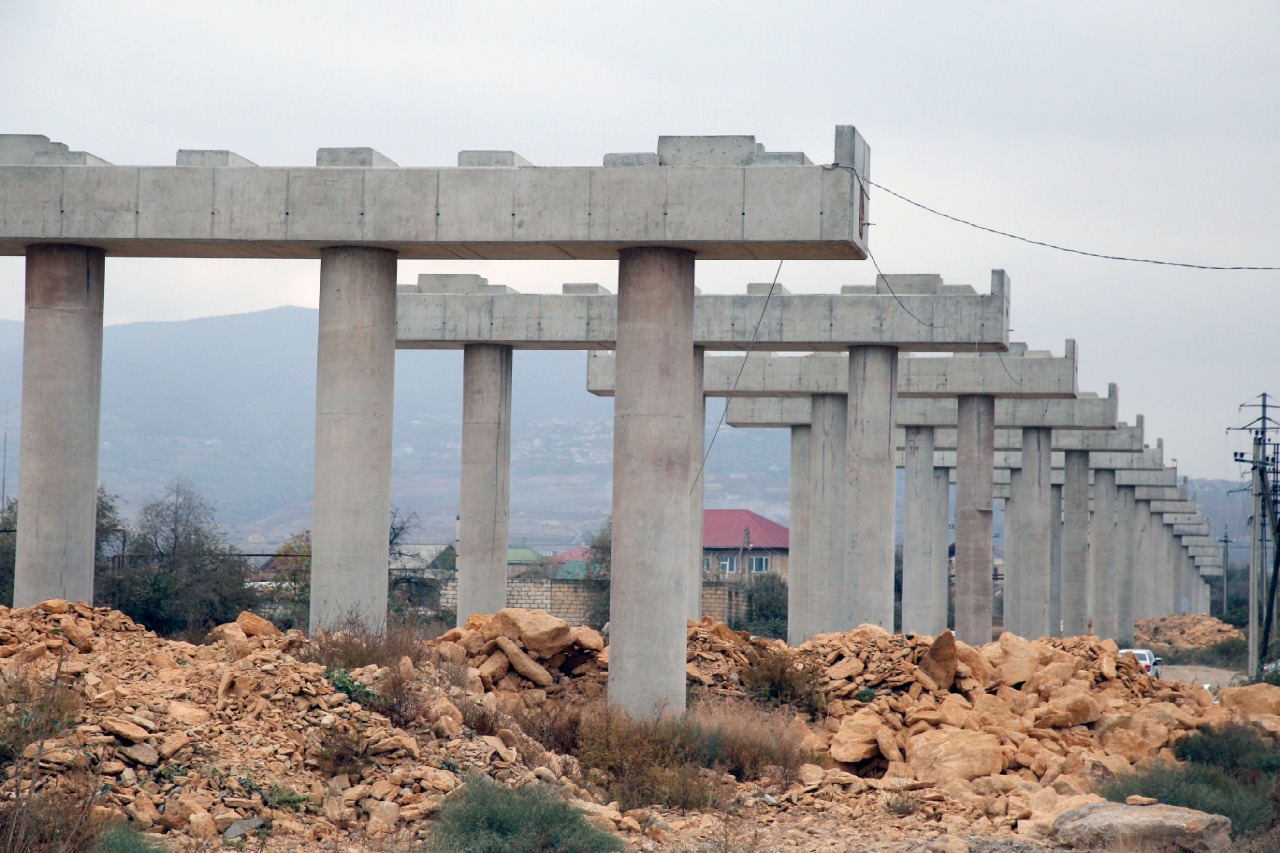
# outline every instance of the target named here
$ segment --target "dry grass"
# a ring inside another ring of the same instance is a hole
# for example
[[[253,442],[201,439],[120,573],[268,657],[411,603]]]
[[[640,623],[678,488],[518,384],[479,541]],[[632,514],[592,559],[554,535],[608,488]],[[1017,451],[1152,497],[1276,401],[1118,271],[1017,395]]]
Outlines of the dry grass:
[[[758,658],[742,670],[740,677],[749,697],[762,704],[778,706],[788,706],[805,713],[815,715],[825,712],[827,700],[820,687],[820,674],[816,668],[796,661],[791,653],[770,649],[762,650]]]
[[[353,670],[372,665],[396,668],[402,658],[407,657],[416,665],[425,658],[425,642],[433,638],[428,627],[410,625],[394,626],[366,624],[356,613],[349,613],[334,624],[316,632],[309,645],[295,656],[303,662],[319,662],[328,669]]]
[[[83,707],[83,698],[79,693],[59,681],[57,671],[52,679],[41,679],[25,668],[0,675],[0,707],[4,708],[0,720],[0,770],[20,759],[24,750],[30,745],[49,738],[55,738],[73,725]]]
[[[317,771],[326,778],[344,774],[356,778],[360,777],[364,770],[371,762],[367,742],[353,734],[333,729],[323,730],[317,755]]]

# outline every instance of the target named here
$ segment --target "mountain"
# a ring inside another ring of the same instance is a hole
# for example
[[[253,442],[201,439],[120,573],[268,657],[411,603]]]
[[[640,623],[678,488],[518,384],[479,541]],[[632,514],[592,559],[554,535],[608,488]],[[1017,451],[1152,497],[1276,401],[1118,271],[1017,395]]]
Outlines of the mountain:
[[[285,306],[251,314],[110,326],[104,330],[99,478],[132,515],[176,476],[188,477],[217,506],[218,518],[235,541],[271,548],[289,534],[309,526],[313,470],[317,311]],[[585,392],[586,354],[572,351],[516,351],[513,370],[512,541],[551,550],[582,542],[610,510],[612,463],[612,401]],[[393,451],[393,504],[420,517],[415,540],[442,543],[454,537],[460,464],[462,353],[448,350],[407,350],[397,352]],[[707,505],[741,507],[786,520],[788,437],[783,430],[730,430],[721,429],[707,472]],[[0,394],[9,402],[6,492],[16,495],[21,387],[22,324],[0,321]],[[721,412],[721,403],[709,404],[708,436]]]

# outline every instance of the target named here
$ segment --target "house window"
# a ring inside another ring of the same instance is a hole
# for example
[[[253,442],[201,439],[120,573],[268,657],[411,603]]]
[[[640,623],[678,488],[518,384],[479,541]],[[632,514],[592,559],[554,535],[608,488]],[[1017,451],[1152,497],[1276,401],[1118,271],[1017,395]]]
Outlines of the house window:
[[[702,563],[702,569],[704,573],[710,573],[712,566],[712,560],[710,556],[706,556],[704,555]]]
[[[762,555],[760,556],[752,556],[748,558],[748,564],[750,572],[755,573],[761,573],[770,571],[770,555]]]
[[[720,558],[720,569],[723,574],[732,574],[738,572],[738,557],[735,555],[725,555]]]

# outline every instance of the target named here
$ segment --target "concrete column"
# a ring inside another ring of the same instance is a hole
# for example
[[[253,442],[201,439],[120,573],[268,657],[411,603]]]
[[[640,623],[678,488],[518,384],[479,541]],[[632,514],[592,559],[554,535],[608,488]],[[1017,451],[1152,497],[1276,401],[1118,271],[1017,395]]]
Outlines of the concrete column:
[[[811,404],[811,417],[808,508],[808,545],[806,549],[806,578],[789,592],[789,607],[798,606],[789,613],[789,634],[803,643],[817,633],[844,630],[840,608],[845,580],[847,492],[846,468],[848,404],[845,395],[814,395]]]
[[[1023,542],[1019,547],[1021,580],[1019,590],[1024,618],[1020,625],[1026,637],[1035,638],[1050,635],[1051,559],[1051,468],[1051,430],[1038,428],[1023,429],[1020,508],[1018,533]]]
[[[1134,487],[1118,487],[1116,556],[1117,584],[1116,638],[1121,647],[1133,646],[1137,574],[1136,566],[1138,553],[1137,549],[1139,532]]]
[[[689,541],[691,572],[687,586],[687,618],[696,621],[703,617],[702,597],[702,572],[704,521],[704,487],[703,466],[705,455],[705,399],[703,392],[704,358],[705,347],[693,347],[694,400],[691,419],[690,460],[692,481],[688,496],[689,506]],[[739,567],[739,571],[745,571],[747,567]]]
[[[608,687],[609,703],[637,717],[683,713],[685,703],[686,618],[688,609],[691,449],[695,388],[693,349],[694,253],[689,250],[645,247],[624,249],[619,252],[619,275],[614,447],[612,575],[611,582],[611,654]]]
[[[934,526],[935,543],[933,549],[934,564],[930,574],[933,591],[930,596],[934,609],[930,617],[927,633],[936,635],[948,627],[948,614],[950,599],[950,569],[949,546],[951,541],[950,530],[950,468],[934,468],[935,494],[934,507],[936,515]]]
[[[1115,470],[1097,468],[1094,472],[1094,511],[1091,523],[1091,560],[1093,584],[1091,592],[1095,635],[1104,639],[1116,639],[1118,586],[1116,534],[1117,497]]]
[[[1050,498],[1050,583],[1049,636],[1062,636],[1062,590],[1063,486],[1052,484]]]
[[[316,420],[310,630],[328,628],[352,616],[376,627],[385,623],[387,603],[393,396],[395,346],[396,252],[373,248],[341,247],[322,249],[317,363]]]
[[[847,480],[848,501],[846,505],[847,571],[841,615],[845,631],[867,622],[894,631],[894,561],[896,522],[896,469],[895,412],[898,348],[882,346],[854,346],[849,351]]]
[[[1175,572],[1177,544],[1170,526],[1162,524],[1163,534],[1159,557],[1160,561],[1158,578],[1160,584],[1159,599],[1159,612],[1155,615],[1169,615],[1178,613],[1178,597],[1175,581],[1177,576]]]
[[[31,245],[26,253],[22,417],[18,519],[13,606],[24,607],[52,598],[93,602],[105,254],[101,249],[69,245]]]
[[[1089,456],[1087,451],[1067,451],[1065,457],[1063,501],[1062,568],[1061,604],[1064,636],[1078,636],[1086,633],[1087,623],[1089,576]]]
[[[986,395],[966,395],[958,398],[956,513],[955,610],[956,635],[962,642],[977,646],[992,640],[992,523],[994,447],[994,398]]]
[[[1149,501],[1136,501],[1134,510],[1136,527],[1134,569],[1134,598],[1133,613],[1135,622],[1150,617],[1153,576],[1152,539],[1155,532]]]
[[[788,643],[793,646],[802,644],[808,637],[801,637],[799,615],[804,612],[804,603],[798,596],[797,590],[807,590],[812,582],[809,575],[808,559],[810,532],[810,513],[809,500],[811,489],[809,470],[811,451],[811,426],[791,426],[790,515],[788,573]]]
[[[464,383],[460,504],[457,568],[457,625],[462,626],[472,614],[492,614],[505,607],[507,593],[512,382],[513,351],[509,345],[471,344],[464,346]]]
[[[1010,497],[1003,499],[1004,518],[1002,575],[1001,588],[1002,610],[1001,631],[1008,631],[1019,635],[1023,635],[1022,618],[1022,607],[1024,603],[1020,594],[1021,570],[1021,560],[1018,550],[1021,540],[1018,528],[1021,505],[1019,494],[1021,487],[1021,470],[1010,469]]]
[[[934,621],[937,605],[933,598],[936,592],[935,578],[937,562],[933,552],[937,542],[937,488],[934,475],[934,428],[925,426],[910,426],[906,428],[905,449],[903,574],[902,587],[901,632],[932,634],[938,632]]]

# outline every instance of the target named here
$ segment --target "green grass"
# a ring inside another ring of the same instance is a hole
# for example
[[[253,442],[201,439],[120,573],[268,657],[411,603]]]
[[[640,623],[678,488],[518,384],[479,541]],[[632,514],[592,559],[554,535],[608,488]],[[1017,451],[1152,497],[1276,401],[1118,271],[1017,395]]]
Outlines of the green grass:
[[[554,790],[539,784],[533,784],[514,789],[498,786],[484,777],[474,777],[443,806],[426,847],[430,851],[457,853],[600,853],[625,850],[622,838],[589,824],[583,815]]]

